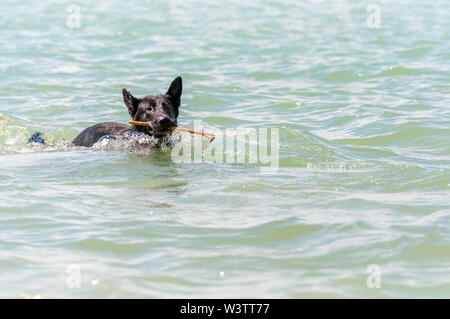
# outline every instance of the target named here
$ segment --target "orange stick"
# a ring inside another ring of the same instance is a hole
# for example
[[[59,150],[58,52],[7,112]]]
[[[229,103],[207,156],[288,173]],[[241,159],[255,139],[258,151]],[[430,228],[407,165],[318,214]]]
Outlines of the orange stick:
[[[178,130],[188,132],[194,134],[200,134],[203,136],[209,136],[210,138],[210,140],[206,146],[205,149],[214,141],[215,137],[216,136],[212,133],[204,132],[199,132],[194,130],[178,127],[171,127],[168,129],[174,130]],[[128,122],[131,124],[145,126],[149,126],[148,122],[134,121],[133,120]]]

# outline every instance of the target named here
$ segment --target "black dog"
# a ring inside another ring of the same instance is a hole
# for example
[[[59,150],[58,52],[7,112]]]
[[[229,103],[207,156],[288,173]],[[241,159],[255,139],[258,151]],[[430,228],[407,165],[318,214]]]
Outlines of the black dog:
[[[136,98],[126,89],[122,90],[124,102],[132,119],[136,121],[148,122],[150,126],[144,126],[130,125],[114,122],[103,122],[87,128],[80,133],[73,141],[72,143],[78,146],[84,146],[89,147],[93,145],[103,137],[113,137],[122,135],[129,132],[141,132],[158,138],[162,138],[172,131],[169,128],[177,125],[177,118],[179,114],[180,99],[182,92],[182,81],[181,77],[177,77],[172,82],[166,94],[148,95],[141,98]],[[40,136],[40,134],[35,133],[29,140],[30,143],[36,143],[45,144],[45,142]]]

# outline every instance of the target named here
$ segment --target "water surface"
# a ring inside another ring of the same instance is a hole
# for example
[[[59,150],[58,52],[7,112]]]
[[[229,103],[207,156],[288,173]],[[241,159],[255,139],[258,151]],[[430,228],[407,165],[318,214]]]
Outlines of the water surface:
[[[446,1],[380,1],[381,28],[367,28],[369,2],[359,1],[137,1],[76,1],[81,10],[81,28],[67,27],[69,1],[22,1],[2,0],[0,10],[0,297],[93,297],[284,297],[450,297],[450,84],[450,3]],[[165,92],[174,77],[183,76],[184,86],[179,124],[192,129],[194,120],[201,120],[206,129],[218,132],[226,128],[280,128],[280,169],[274,174],[262,175],[259,165],[224,163],[174,163],[168,149],[140,152],[104,145],[92,149],[72,147],[69,142],[85,127],[103,121],[127,122],[130,118],[122,102],[121,89],[125,87],[138,96]],[[381,288],[367,287],[368,265],[377,264],[381,272]],[[49,146],[30,145],[25,142],[34,131],[43,132]],[[80,288],[70,288],[75,268],[80,274]]]

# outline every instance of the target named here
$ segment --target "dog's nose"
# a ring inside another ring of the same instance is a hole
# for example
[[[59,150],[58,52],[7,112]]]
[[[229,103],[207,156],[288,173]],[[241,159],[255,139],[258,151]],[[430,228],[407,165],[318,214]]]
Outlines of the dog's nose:
[[[170,117],[166,116],[163,116],[158,119],[159,125],[162,128],[169,128],[175,125],[173,121]]]

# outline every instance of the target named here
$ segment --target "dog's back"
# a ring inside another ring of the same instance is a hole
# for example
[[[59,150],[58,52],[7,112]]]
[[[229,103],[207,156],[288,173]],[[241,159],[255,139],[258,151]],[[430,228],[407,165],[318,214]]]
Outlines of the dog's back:
[[[115,122],[103,122],[92,126],[85,129],[74,139],[72,143],[78,146],[84,146],[89,147],[93,145],[100,139],[104,136],[110,135],[115,136],[119,136],[126,132],[131,131],[132,127],[128,125]]]

